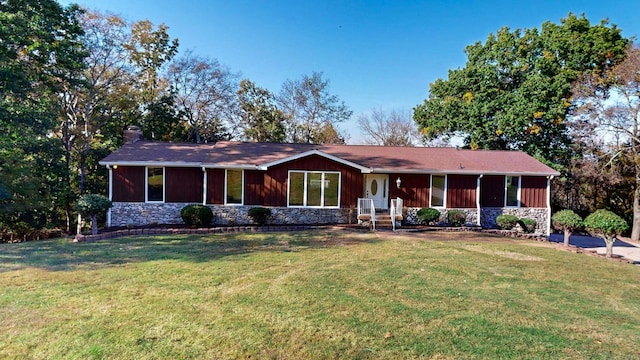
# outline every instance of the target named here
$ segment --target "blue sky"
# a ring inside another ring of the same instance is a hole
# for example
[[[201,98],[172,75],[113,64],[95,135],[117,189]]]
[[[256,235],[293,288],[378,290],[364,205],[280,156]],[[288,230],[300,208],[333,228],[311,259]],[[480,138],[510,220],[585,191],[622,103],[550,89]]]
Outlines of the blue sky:
[[[360,143],[362,137],[354,119],[374,108],[403,110],[408,113],[428,96],[429,84],[440,78],[446,78],[448,70],[463,67],[466,60],[463,48],[477,41],[484,41],[488,35],[505,26],[512,29],[540,27],[547,20],[557,23],[570,12],[584,14],[594,24],[606,19],[621,28],[625,37],[640,36],[640,0],[610,2],[585,0],[579,1],[389,1],[217,0],[90,0],[60,1],[64,5],[74,2],[91,9],[116,13],[131,21],[147,19],[155,24],[166,23],[171,36],[179,39],[181,52],[190,49],[196,54],[217,59],[235,72],[276,94],[286,79],[297,79],[314,71],[323,72],[323,78],[330,80],[330,92],[340,97],[354,112],[352,120],[338,126],[350,135],[350,143]]]

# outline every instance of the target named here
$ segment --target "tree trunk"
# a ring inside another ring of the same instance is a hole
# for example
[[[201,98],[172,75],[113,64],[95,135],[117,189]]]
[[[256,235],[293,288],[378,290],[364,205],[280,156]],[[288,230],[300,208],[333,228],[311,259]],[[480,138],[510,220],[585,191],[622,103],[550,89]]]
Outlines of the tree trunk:
[[[564,232],[564,246],[567,247],[569,246],[569,240],[571,235],[571,231],[567,229],[565,229]]]
[[[98,224],[97,215],[91,215],[92,233],[92,235],[97,235],[98,233]]]
[[[613,245],[615,241],[615,236],[613,237],[605,237],[606,251],[606,257],[608,258],[612,257],[612,253]]]
[[[632,228],[631,239],[636,241],[640,240],[640,179],[636,179],[636,188],[634,192],[633,207],[633,221]]]
[[[76,234],[79,235],[83,234],[82,233],[82,217],[80,213],[78,213],[77,224],[77,230]]]

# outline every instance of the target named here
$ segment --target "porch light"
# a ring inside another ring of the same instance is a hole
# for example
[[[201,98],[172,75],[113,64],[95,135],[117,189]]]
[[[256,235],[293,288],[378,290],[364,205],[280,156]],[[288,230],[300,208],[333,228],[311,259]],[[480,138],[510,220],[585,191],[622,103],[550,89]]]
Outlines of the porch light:
[[[399,176],[396,181],[397,188],[400,189],[401,185],[401,180]]]

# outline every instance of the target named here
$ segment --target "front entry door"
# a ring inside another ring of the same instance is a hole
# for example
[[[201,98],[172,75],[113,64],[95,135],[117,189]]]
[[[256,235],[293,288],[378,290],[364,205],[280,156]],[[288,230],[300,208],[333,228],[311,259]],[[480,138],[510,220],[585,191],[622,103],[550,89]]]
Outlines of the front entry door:
[[[365,197],[368,198],[373,199],[374,205],[376,209],[388,209],[388,175],[375,175],[367,174],[366,179]]]

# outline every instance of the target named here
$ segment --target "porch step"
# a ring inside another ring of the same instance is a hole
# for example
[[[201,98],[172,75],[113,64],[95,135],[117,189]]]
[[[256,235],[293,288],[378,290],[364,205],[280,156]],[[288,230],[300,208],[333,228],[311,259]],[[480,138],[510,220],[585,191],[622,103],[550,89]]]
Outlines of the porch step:
[[[393,226],[392,222],[391,215],[387,214],[376,214],[376,228],[392,228]],[[396,219],[396,226],[399,226],[400,221],[402,220],[402,216],[397,216]]]

